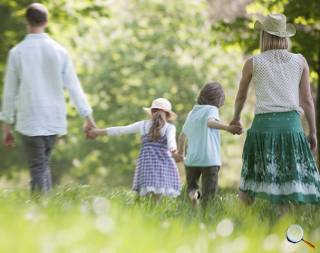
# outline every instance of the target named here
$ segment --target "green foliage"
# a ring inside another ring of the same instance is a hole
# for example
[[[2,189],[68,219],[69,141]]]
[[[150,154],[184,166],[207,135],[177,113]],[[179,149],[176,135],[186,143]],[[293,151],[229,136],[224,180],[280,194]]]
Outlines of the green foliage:
[[[0,195],[1,214],[0,219],[0,252],[31,253],[68,253],[72,252],[83,253],[127,252],[134,253],[169,252],[186,253],[197,252],[201,253],[212,252],[244,253],[267,252],[275,253],[284,252],[309,252],[304,243],[290,244],[285,239],[285,234],[288,227],[294,223],[300,224],[304,230],[304,238],[309,240],[319,245],[320,231],[318,226],[320,219],[318,207],[292,207],[290,214],[281,218],[276,213],[277,208],[270,206],[265,201],[258,201],[251,207],[244,207],[238,202],[235,192],[221,192],[209,206],[206,212],[200,209],[192,209],[190,203],[182,196],[176,200],[172,199],[163,199],[160,203],[154,204],[151,199],[136,200],[134,195],[125,191],[110,191],[106,188],[97,189],[83,186],[73,186],[57,189],[52,195],[36,200],[30,200],[28,191],[2,191]]]
[[[308,0],[308,5],[301,0],[276,1],[258,0],[252,1],[247,7],[248,17],[240,18],[229,24],[218,22],[210,24],[208,18],[206,1],[189,1],[185,0],[167,1],[154,0],[106,1],[85,0],[81,1],[54,0],[41,1],[48,6],[50,13],[48,33],[67,48],[72,56],[82,83],[91,103],[99,128],[127,124],[147,118],[141,110],[143,106],[148,106],[155,97],[165,97],[171,100],[175,110],[179,116],[176,124],[179,133],[188,111],[192,108],[199,88],[207,81],[216,80],[222,82],[226,95],[226,103],[220,112],[222,119],[227,122],[231,119],[234,100],[244,54],[250,54],[257,49],[259,34],[251,30],[253,23],[251,17],[255,18],[258,13],[265,14],[270,11],[285,12],[290,22],[298,24],[298,34],[292,39],[293,51],[304,53],[311,66],[311,76],[314,87],[319,80],[317,72],[319,59],[319,1]],[[75,181],[83,183],[107,183],[111,185],[130,185],[139,149],[140,141],[139,136],[107,137],[94,141],[85,140],[82,133],[82,122],[74,108],[69,105],[68,109],[69,127],[69,135],[60,139],[53,155],[53,175],[56,183],[66,183]],[[17,1],[2,0],[0,4],[0,43],[0,75],[2,77],[8,50],[22,39],[25,33],[23,16],[25,7],[32,1],[22,0]],[[243,138],[222,133],[223,170],[221,176],[221,185],[238,185]],[[18,137],[17,148],[9,153],[0,145],[0,153],[6,155],[0,158],[1,174],[13,179],[26,167],[23,157],[21,144]],[[253,102],[250,96],[249,106],[245,109],[244,118],[245,127],[251,121],[253,113],[252,106]],[[0,83],[0,92],[2,92],[2,83]]]
[[[142,106],[148,106],[155,97],[166,97],[173,103],[174,109],[179,115],[177,126],[179,130],[188,112],[193,106],[198,90],[205,82],[213,79],[221,82],[225,89],[227,97],[226,105],[221,112],[222,116],[227,121],[231,119],[233,98],[236,92],[235,83],[242,59],[239,47],[224,49],[215,42],[215,35],[212,31],[206,15],[206,5],[201,2],[191,2],[182,0],[169,2],[135,0],[137,1],[117,1],[110,4],[106,3],[92,8],[93,1],[75,2],[56,1],[47,3],[49,10],[53,10],[49,26],[49,33],[70,50],[82,82],[94,110],[94,115],[100,127],[127,124],[147,118],[142,110]],[[54,177],[58,183],[64,176],[69,175],[64,180],[68,182],[72,180],[83,182],[104,182],[108,177],[111,184],[125,184],[130,185],[129,180],[132,176],[135,166],[135,160],[138,154],[140,140],[138,136],[127,136],[101,139],[97,141],[86,141],[82,135],[82,123],[74,109],[69,107],[69,137],[60,140],[54,155]],[[238,155],[240,160],[239,149],[231,147],[223,153],[227,158]],[[11,170],[12,160],[9,156],[1,166],[4,169]],[[234,143],[233,137],[226,135],[225,142]]]
[[[291,39],[292,45],[292,51],[296,53],[301,53],[306,59],[310,67],[310,78],[313,89],[314,97],[317,98],[315,105],[317,110],[316,119],[320,118],[320,72],[320,27],[320,1],[310,0],[282,0],[278,1],[268,0],[255,0],[246,6],[246,17],[241,17],[230,23],[220,22],[213,24],[212,29],[220,34],[218,38],[226,43],[226,45],[231,45],[238,44],[246,54],[251,54],[259,48],[259,32],[253,30],[253,21],[262,15],[266,15],[270,13],[284,13],[287,17],[287,21],[295,24],[297,31],[296,35]],[[318,139],[320,139],[320,119],[317,122],[318,135]],[[320,157],[320,145],[318,142],[318,157]],[[225,40],[225,34],[229,35]]]

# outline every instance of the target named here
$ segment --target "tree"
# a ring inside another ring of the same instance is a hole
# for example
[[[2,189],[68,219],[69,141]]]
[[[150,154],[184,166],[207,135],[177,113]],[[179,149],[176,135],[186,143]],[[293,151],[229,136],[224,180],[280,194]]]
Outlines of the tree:
[[[173,104],[174,109],[180,117],[176,123],[179,131],[188,111],[192,108],[199,88],[207,81],[214,79],[222,83],[228,97],[221,117],[231,121],[233,100],[236,90],[236,80],[242,60],[242,55],[238,47],[223,48],[215,42],[215,35],[212,31],[207,16],[207,6],[202,2],[181,0],[165,2],[158,0],[147,0],[115,1],[111,4],[107,1],[73,1],[60,0],[46,2],[51,14],[48,33],[53,37],[67,47],[70,51],[84,87],[94,110],[94,115],[100,127],[126,124],[147,118],[141,109],[145,106],[149,106],[152,100],[157,97],[167,97]],[[82,135],[82,121],[70,106],[68,110],[69,124],[69,137],[60,139],[54,154],[54,175],[56,180],[103,183],[108,179],[110,184],[130,184],[135,165],[135,160],[138,154],[140,140],[138,136],[126,136],[119,138],[104,138],[98,141],[86,141]],[[239,161],[227,158],[238,157],[240,162],[241,156],[238,146],[242,144],[238,142],[232,136],[226,135],[223,141],[229,145],[223,150],[227,167],[234,167],[235,174],[240,170],[234,166]],[[0,167],[4,174],[24,166],[13,152],[0,161]],[[25,6],[19,5],[16,13],[21,12]]]
[[[261,15],[266,15],[269,13],[284,13],[287,17],[287,21],[295,24],[297,28],[297,34],[292,40],[292,51],[302,53],[307,60],[310,66],[310,76],[312,85],[316,99],[316,110],[317,128],[318,140],[320,140],[320,46],[320,1],[312,0],[283,0],[279,1],[261,0],[257,0],[249,4],[246,9],[247,13],[244,17],[239,17],[230,23],[222,22],[218,22],[212,25],[212,30],[220,32],[221,37],[228,33],[230,35],[223,41],[227,44],[239,44],[246,52],[252,54],[258,47],[259,33],[247,28],[253,28],[253,19],[257,19]],[[318,157],[320,157],[320,141],[318,143]]]

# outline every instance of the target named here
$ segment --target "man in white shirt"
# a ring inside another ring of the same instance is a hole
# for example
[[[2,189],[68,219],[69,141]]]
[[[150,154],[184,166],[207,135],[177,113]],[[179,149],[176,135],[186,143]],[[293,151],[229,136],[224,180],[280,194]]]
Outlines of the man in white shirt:
[[[12,132],[11,125],[15,123],[16,131],[22,134],[31,174],[31,185],[32,191],[37,191],[46,192],[51,190],[51,174],[48,161],[57,136],[67,134],[66,110],[66,106],[64,94],[64,89],[68,89],[71,99],[81,116],[85,118],[85,129],[87,130],[96,125],[91,115],[92,110],[87,101],[76,74],[67,51],[44,32],[48,21],[48,10],[41,4],[35,3],[30,5],[26,10],[26,17],[28,34],[23,41],[10,50],[6,70],[4,85],[2,111],[0,118],[3,122],[4,140],[5,147],[12,147],[14,143],[14,137]]]

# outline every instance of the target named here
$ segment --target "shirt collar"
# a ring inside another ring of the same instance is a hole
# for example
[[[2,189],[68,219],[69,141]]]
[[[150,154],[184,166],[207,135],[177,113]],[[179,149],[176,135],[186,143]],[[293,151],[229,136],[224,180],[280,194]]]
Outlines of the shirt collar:
[[[194,107],[197,108],[213,108],[218,110],[219,108],[213,105],[203,105],[195,104]]]
[[[30,33],[26,35],[25,39],[38,39],[49,38],[49,35],[46,33]]]

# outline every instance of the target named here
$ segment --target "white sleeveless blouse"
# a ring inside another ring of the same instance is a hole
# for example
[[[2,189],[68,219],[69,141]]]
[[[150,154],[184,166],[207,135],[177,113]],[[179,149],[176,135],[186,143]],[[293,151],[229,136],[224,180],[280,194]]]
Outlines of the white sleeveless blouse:
[[[299,98],[299,90],[300,82],[303,70],[303,57],[299,54],[294,54],[282,49],[280,50],[269,50],[261,53],[253,57],[253,74],[252,79],[255,86],[256,100],[256,107],[255,114],[258,114],[274,112],[283,112],[295,110],[302,114],[304,110],[300,107]]]

